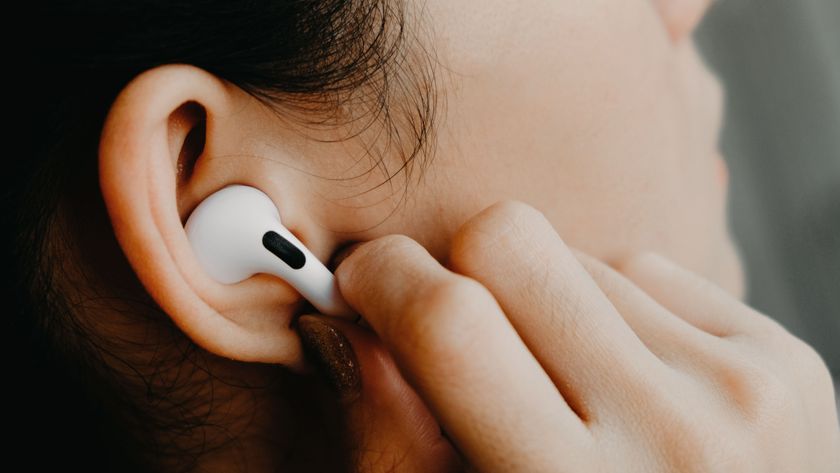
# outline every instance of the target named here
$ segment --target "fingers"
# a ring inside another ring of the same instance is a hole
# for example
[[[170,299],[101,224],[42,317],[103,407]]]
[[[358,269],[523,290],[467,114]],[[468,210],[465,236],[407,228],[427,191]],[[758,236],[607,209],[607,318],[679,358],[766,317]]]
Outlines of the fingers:
[[[604,262],[588,254],[572,248],[574,254],[632,329],[650,350],[669,365],[692,362],[699,352],[719,348],[719,338],[701,330],[675,315],[621,273]]]
[[[450,258],[451,268],[479,281],[492,292],[520,335],[567,398],[579,411],[597,407],[598,400],[622,398],[625,390],[657,378],[667,367],[646,348],[542,214],[531,207],[518,202],[502,202],[486,209],[465,224],[454,238]]]
[[[646,252],[624,260],[617,265],[617,269],[671,312],[701,330],[720,337],[730,337],[735,335],[776,329],[775,322],[734,298],[721,288],[710,281],[676,264],[663,256],[650,252]]]
[[[312,357],[331,358],[321,361],[339,366],[326,367],[328,378],[334,379],[342,407],[345,443],[350,452],[351,471],[362,473],[382,472],[398,470],[405,473],[446,472],[461,471],[461,462],[449,441],[443,436],[439,425],[420,398],[402,377],[390,356],[375,334],[352,323],[332,317],[304,315],[297,322]],[[346,372],[349,366],[353,372]]]
[[[516,470],[516,458],[522,458],[522,444],[536,451],[561,453],[571,458],[580,453],[582,444],[589,438],[586,427],[564,401],[554,385],[519,337],[488,290],[470,278],[448,271],[417,243],[405,236],[391,235],[361,245],[340,264],[335,273],[341,291],[348,303],[366,318],[391,353],[404,376],[416,388],[460,449],[480,471]]]

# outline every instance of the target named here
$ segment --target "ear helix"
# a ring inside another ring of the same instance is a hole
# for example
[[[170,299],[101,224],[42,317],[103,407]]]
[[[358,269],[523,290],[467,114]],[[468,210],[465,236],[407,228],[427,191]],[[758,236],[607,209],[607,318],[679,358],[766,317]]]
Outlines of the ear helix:
[[[346,303],[339,292],[333,275],[282,223],[277,208],[268,196],[256,188],[242,185],[231,185],[216,192],[201,202],[189,217],[185,226],[186,233],[199,262],[211,277],[224,284],[237,283],[259,273],[272,274],[287,281],[323,314],[351,317],[357,315]]]

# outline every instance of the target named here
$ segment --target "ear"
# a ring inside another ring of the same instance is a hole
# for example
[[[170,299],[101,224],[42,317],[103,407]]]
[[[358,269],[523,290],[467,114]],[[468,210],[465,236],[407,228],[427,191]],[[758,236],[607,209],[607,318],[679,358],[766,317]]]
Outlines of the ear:
[[[653,0],[656,7],[671,38],[674,43],[678,43],[690,37],[700,23],[709,7],[716,0]]]
[[[289,327],[295,312],[305,301],[291,285],[271,275],[258,275],[235,285],[220,285],[204,273],[190,247],[183,226],[189,214],[204,198],[226,185],[236,183],[254,186],[266,192],[278,207],[285,225],[323,262],[332,252],[336,244],[321,224],[305,209],[293,181],[300,176],[278,162],[295,160],[294,153],[277,146],[270,147],[270,157],[255,137],[278,135],[266,124],[278,122],[265,106],[239,88],[203,70],[187,65],[164,65],[140,74],[121,91],[106,118],[99,149],[100,185],[116,237],[141,283],[179,328],[196,343],[211,352],[232,359],[283,364],[298,368],[302,365],[301,345],[297,333]]]

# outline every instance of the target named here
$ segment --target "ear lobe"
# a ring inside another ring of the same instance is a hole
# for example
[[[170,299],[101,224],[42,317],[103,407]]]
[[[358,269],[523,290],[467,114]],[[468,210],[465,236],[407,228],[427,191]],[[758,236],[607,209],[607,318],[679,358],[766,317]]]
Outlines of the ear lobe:
[[[293,314],[304,300],[287,282],[264,275],[259,275],[234,285],[223,285],[209,278],[198,264],[187,239],[183,225],[189,213],[203,198],[224,185],[236,182],[261,187],[261,183],[248,174],[247,163],[232,167],[215,165],[206,156],[237,148],[242,141],[241,130],[248,128],[249,115],[243,113],[243,102],[251,98],[243,91],[198,68],[184,65],[166,65],[144,72],[123,89],[112,106],[104,126],[99,149],[100,186],[116,237],[138,279],[157,303],[190,338],[208,351],[231,359],[282,364],[297,368],[303,366],[299,336],[289,327]],[[252,173],[262,175],[264,171],[257,170]]]

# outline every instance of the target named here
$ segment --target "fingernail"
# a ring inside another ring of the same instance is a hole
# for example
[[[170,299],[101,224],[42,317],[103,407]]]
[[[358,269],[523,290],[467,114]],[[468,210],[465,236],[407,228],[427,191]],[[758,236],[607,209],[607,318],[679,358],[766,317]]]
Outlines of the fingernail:
[[[336,252],[328,265],[329,269],[334,272],[336,268],[340,265],[340,263],[356,250],[360,245],[361,247],[362,242],[356,242],[356,243],[346,246],[340,249]]]
[[[312,316],[301,316],[298,321],[298,328],[303,344],[305,354],[321,373],[342,402],[350,402],[359,397],[361,390],[361,380],[358,361],[349,341],[342,333],[331,325],[323,322]]]

